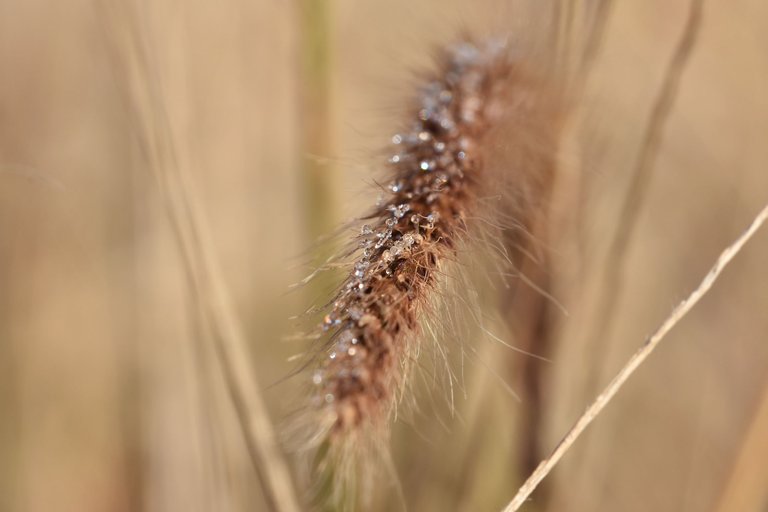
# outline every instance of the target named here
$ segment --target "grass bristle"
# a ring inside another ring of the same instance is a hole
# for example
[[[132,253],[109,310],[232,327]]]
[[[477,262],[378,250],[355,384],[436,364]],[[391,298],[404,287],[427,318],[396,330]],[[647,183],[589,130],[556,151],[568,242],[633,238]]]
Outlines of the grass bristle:
[[[393,136],[384,193],[368,215],[353,242],[351,269],[321,323],[326,344],[310,376],[312,389],[309,444],[343,459],[337,466],[350,467],[349,456],[373,446],[380,452],[387,441],[392,415],[405,387],[410,369],[427,337],[422,331],[422,317],[434,314],[434,295],[448,275],[444,267],[456,261],[459,249],[482,238],[480,232],[473,234],[477,216],[488,215],[487,196],[499,194],[498,185],[518,187],[518,192],[509,196],[518,209],[526,182],[509,178],[508,173],[526,173],[525,169],[499,169],[492,154],[500,144],[503,152],[530,149],[529,138],[537,141],[537,134],[516,138],[514,131],[527,124],[519,117],[535,113],[528,77],[504,41],[494,40],[482,44],[465,41],[449,47],[439,58],[437,71],[419,90],[406,129]],[[510,215],[510,207],[501,205],[493,215]],[[489,136],[496,126],[507,130],[502,136]],[[527,154],[513,159],[518,163],[531,155]]]

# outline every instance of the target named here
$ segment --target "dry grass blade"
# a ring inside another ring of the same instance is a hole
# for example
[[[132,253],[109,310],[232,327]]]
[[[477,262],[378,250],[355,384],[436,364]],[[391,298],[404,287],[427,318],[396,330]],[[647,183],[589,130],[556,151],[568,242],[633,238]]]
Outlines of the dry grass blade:
[[[664,129],[676,100],[682,77],[696,43],[702,22],[704,0],[692,0],[683,32],[664,76],[664,80],[655,101],[632,176],[627,196],[620,216],[619,227],[610,250],[609,261],[619,263],[623,261],[626,250],[635,228],[638,213],[644,201],[647,188],[652,176],[654,165],[662,139]],[[607,295],[609,303],[615,303],[616,290],[620,288],[620,268],[611,269],[610,281],[611,279],[610,291]],[[616,285],[612,281],[619,281]]]
[[[606,265],[603,276],[604,288],[600,296],[595,318],[600,319],[594,324],[596,328],[588,338],[597,344],[610,335],[615,316],[614,311],[618,304],[624,283],[624,273],[626,256],[637,227],[640,213],[647,197],[647,192],[652,179],[654,166],[663,138],[664,130],[676,101],[683,74],[688,65],[699,34],[703,16],[704,0],[692,0],[689,9],[684,29],[664,76],[662,84],[655,99],[636,162],[633,169],[614,236],[607,252]],[[588,385],[587,392],[591,394],[597,388],[594,382]],[[601,352],[603,347],[593,347],[594,352]]]
[[[737,454],[725,486],[720,497],[716,512],[724,512],[744,510],[760,510],[761,504],[765,504],[768,499],[768,474],[765,470],[765,462],[768,458],[768,391],[768,386],[764,386],[761,396]]]
[[[710,289],[724,269],[768,218],[768,205],[766,205],[756,217],[745,232],[722,252],[714,265],[697,288],[684,300],[678,305],[661,325],[641,346],[580,417],[547,459],[543,460],[518,491],[516,495],[504,510],[504,512],[518,511],[538,485],[551,471],[589,425],[600,413],[622,387],[627,380],[655,349],[673,327],[691,310]]]
[[[176,153],[171,122],[168,117],[164,95],[152,64],[139,14],[127,6],[123,12],[119,6],[108,3],[104,6],[106,15],[113,9],[116,22],[112,28],[117,58],[123,68],[119,70],[126,80],[130,110],[148,166],[155,175],[179,247],[188,284],[199,314],[207,329],[233,405],[249,456],[271,510],[293,512],[300,510],[287,466],[280,449],[250,361],[246,339],[237,320],[209,238],[204,214],[194,194],[189,178]]]

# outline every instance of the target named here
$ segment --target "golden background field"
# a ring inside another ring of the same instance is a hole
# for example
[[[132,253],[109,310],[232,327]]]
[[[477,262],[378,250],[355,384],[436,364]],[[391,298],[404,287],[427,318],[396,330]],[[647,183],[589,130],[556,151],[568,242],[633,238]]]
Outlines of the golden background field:
[[[313,300],[304,292],[288,292],[289,285],[307,274],[311,219],[321,215],[337,223],[356,215],[372,201],[368,186],[418,75],[437,45],[450,41],[463,30],[474,35],[545,30],[547,9],[502,2],[334,1],[327,19],[302,19],[298,3],[269,0],[180,1],[0,0],[0,511],[264,510],[264,506],[211,349],[204,343],[166,211],[141,145],[141,123],[133,117],[121,35],[127,29],[139,34],[149,72],[144,83],[165,107],[149,125],[167,124],[177,163],[189,176],[205,212],[213,246],[250,345],[252,359],[275,425],[292,409],[296,379],[271,386],[295,368],[287,359],[302,347],[282,340],[296,329],[290,318]],[[613,2],[603,40],[579,105],[580,125],[570,127],[562,166],[579,177],[582,211],[579,231],[553,248],[557,297],[570,313],[557,318],[556,348],[547,364],[540,452],[543,457],[638,344],[698,282],[718,255],[768,199],[768,3],[760,0],[706,1],[700,36],[684,74],[624,260],[623,286],[611,312],[610,327],[597,340],[606,253],[617,224],[649,113],[686,18],[688,1]],[[768,398],[768,232],[764,232],[741,254],[713,290],[630,382],[545,483],[550,511],[764,511],[768,505],[768,412],[757,413]],[[497,510],[509,500],[525,477],[517,468],[515,436],[527,404],[514,401],[485,367],[466,367],[467,398],[457,399],[457,414],[444,429],[425,409],[416,426],[397,424],[392,449],[410,511]],[[309,29],[329,36],[327,123],[321,146],[306,140],[308,115],[322,107],[301,102],[318,78],[302,73]],[[319,211],[306,212],[304,155],[327,170],[330,194]],[[490,348],[496,371],[516,387],[508,360],[521,357],[497,346]],[[393,490],[386,483],[379,510],[398,509]]]

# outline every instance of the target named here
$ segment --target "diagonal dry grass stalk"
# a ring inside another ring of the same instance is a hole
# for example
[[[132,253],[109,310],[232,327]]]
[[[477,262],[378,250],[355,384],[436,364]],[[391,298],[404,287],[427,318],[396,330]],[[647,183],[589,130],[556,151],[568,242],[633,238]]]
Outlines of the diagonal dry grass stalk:
[[[287,465],[280,449],[263,399],[260,392],[244,334],[237,319],[208,234],[204,213],[195,196],[187,173],[179,161],[174,142],[173,131],[160,81],[155,72],[139,13],[130,6],[104,2],[104,14],[113,19],[108,36],[114,47],[119,73],[125,81],[129,111],[138,133],[138,139],[149,167],[157,179],[158,186],[176,237],[189,287],[201,319],[206,327],[220,366],[252,464],[260,482],[270,510],[285,512],[296,512],[300,510]]]
[[[556,465],[589,425],[612,399],[628,379],[655,349],[669,332],[707,293],[725,268],[768,218],[768,205],[766,205],[755,218],[747,229],[730,245],[722,252],[713,266],[696,289],[678,305],[660,326],[639,348],[605,388],[585,411],[555,448],[548,458],[544,459],[521,487],[503,512],[513,512],[519,510],[534,490]]]

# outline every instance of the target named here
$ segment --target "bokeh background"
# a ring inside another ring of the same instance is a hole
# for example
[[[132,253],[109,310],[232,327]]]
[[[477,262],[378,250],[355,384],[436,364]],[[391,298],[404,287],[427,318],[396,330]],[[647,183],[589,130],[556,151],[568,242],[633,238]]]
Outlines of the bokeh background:
[[[633,172],[649,116],[688,13],[689,1],[599,2],[389,2],[240,0],[205,1],[0,0],[0,511],[151,511],[268,510],[244,448],[217,362],[201,328],[168,215],[145,145],[147,132],[157,133],[174,152],[163,160],[184,170],[204,211],[215,254],[249,344],[250,358],[275,426],[295,408],[296,379],[281,381],[296,365],[288,360],[304,346],[285,339],[299,327],[290,319],[318,300],[318,288],[287,291],[318,261],[317,237],[362,211],[375,198],[369,187],[408,97],[436,48],[465,32],[478,37],[507,32],[542,43],[570,67],[579,90],[573,119],[564,131],[559,237],[549,242],[551,291],[569,315],[552,310],[548,362],[536,361],[540,380],[533,452],[542,458],[635,348],[698,282],[722,248],[739,234],[768,197],[768,4],[762,0],[709,0],[646,187],[633,186]],[[763,232],[744,250],[701,304],[681,323],[554,471],[527,511],[767,511],[768,502],[768,232]],[[524,383],[516,377],[521,355],[479,339],[491,367],[477,364],[463,367],[464,394],[456,400],[454,416],[423,411],[394,429],[393,455],[408,510],[498,510],[510,499],[527,474],[520,443],[534,405],[513,399],[497,377],[525,396]],[[598,49],[586,69],[576,58],[588,44],[601,5],[608,7]],[[392,482],[383,482],[373,510],[400,510]],[[612,260],[611,241],[624,228],[631,232],[619,262]],[[623,205],[633,193],[640,197],[632,228],[624,227]],[[153,97],[152,109],[136,114],[136,87]],[[128,39],[141,48],[139,65],[126,48]],[[619,286],[611,288],[610,268],[618,268]],[[550,36],[568,33],[548,47]]]

